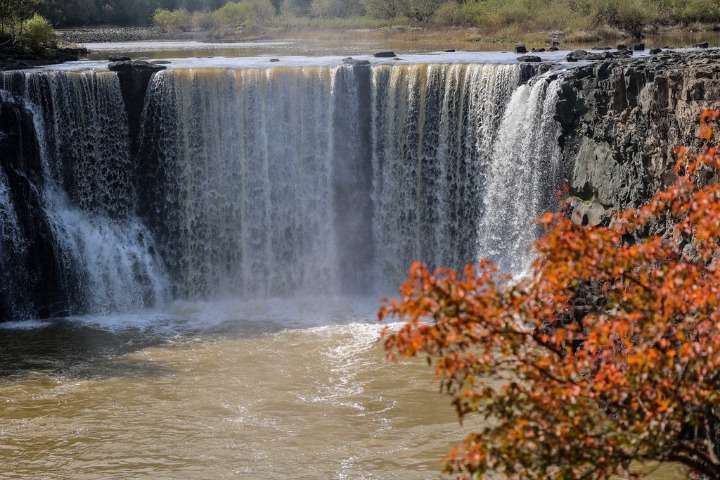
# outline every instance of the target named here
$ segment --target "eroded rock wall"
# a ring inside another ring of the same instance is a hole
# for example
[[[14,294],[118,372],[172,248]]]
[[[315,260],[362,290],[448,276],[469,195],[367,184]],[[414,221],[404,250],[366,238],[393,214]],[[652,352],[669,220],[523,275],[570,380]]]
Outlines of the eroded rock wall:
[[[579,67],[567,75],[557,106],[557,117],[562,127],[561,143],[563,147],[564,169],[573,195],[588,208],[614,209],[640,205],[655,191],[671,181],[671,168],[674,163],[673,148],[681,145],[698,146],[697,121],[700,109],[715,105],[720,99],[720,50],[694,53],[668,53],[632,59],[611,59]]]

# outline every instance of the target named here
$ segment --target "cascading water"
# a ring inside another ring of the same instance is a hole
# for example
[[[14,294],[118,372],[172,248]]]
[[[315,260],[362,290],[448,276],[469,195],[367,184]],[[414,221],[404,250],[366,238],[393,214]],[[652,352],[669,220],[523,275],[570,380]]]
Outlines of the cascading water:
[[[559,126],[553,118],[558,95],[559,80],[549,82],[541,76],[531,85],[520,86],[513,94],[502,121],[497,140],[494,144],[482,201],[483,213],[478,225],[478,253],[496,262],[505,271],[520,273],[528,268],[533,257],[528,244],[540,234],[532,224],[533,220],[552,208],[553,190],[560,185],[559,159],[561,154],[558,142]]]
[[[377,253],[378,281],[391,289],[405,275],[411,262],[419,259],[431,265],[458,268],[477,259],[476,240],[476,226],[481,210],[486,168],[507,101],[519,82],[519,67],[511,65],[420,65],[414,66],[375,67],[373,75],[373,196],[375,203],[374,233]]]
[[[39,202],[49,226],[62,285],[69,302],[69,312],[96,313],[135,310],[163,303],[168,297],[167,281],[162,262],[154,252],[152,236],[139,219],[133,215],[135,205],[134,168],[130,158],[126,116],[117,76],[111,73],[84,72],[74,73],[45,72],[3,75],[0,88],[6,88],[23,97],[26,105],[32,111],[39,152],[41,178],[37,182]]]
[[[326,68],[277,69],[165,71],[156,75],[149,90],[142,149],[151,149],[150,143],[157,143],[159,178],[163,179],[157,212],[163,213],[154,223],[163,242],[166,256],[175,259],[173,265],[182,293],[191,298],[204,298],[215,295],[278,295],[308,288],[325,290],[334,287],[338,277],[333,225],[333,95],[335,72]]]
[[[557,88],[544,78],[519,88],[520,68],[516,65],[435,64],[317,67],[171,69],[155,74],[147,91],[139,139],[130,143],[128,120],[117,75],[109,72],[45,72],[5,74],[0,80],[0,89],[9,90],[32,111],[41,174],[30,182],[38,196],[58,278],[72,312],[126,311],[160,304],[172,298],[264,297],[303,293],[374,293],[396,288],[413,260],[457,268],[488,255],[509,271],[518,272],[527,264],[528,222],[545,208],[557,175],[557,127],[552,117]],[[23,255],[22,213],[18,213],[19,196],[11,194],[12,171],[0,178],[0,210],[3,267]],[[3,280],[4,296],[24,282]]]

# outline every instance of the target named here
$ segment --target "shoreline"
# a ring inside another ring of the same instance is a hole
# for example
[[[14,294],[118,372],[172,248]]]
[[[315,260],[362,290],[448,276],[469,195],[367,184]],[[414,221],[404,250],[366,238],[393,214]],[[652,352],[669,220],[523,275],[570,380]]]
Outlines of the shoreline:
[[[370,28],[295,27],[285,28],[264,28],[249,32],[236,31],[166,30],[156,27],[131,27],[98,26],[82,28],[58,30],[59,43],[70,45],[101,43],[147,42],[156,41],[195,41],[205,43],[220,43],[284,41],[313,44],[318,42],[329,43],[337,42],[339,46],[365,43],[416,46],[432,45],[471,51],[487,50],[492,51],[512,49],[515,44],[525,44],[529,50],[533,47],[549,47],[554,39],[559,37],[564,49],[589,49],[600,46],[607,47],[622,43],[631,45],[637,41],[617,30],[601,29],[594,32],[530,32],[517,37],[509,37],[500,32],[493,34],[487,34],[474,27],[441,28],[433,26],[423,28],[402,26]],[[649,30],[643,40],[649,47],[664,47],[680,48],[707,41],[712,37],[711,46],[720,46],[720,27],[716,24],[693,24],[686,25],[656,26]]]

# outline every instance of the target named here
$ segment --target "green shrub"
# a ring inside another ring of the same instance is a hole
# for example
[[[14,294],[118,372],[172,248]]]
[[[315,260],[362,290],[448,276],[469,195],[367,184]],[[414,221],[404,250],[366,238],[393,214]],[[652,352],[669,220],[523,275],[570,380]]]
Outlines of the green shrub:
[[[30,48],[35,49],[41,48],[45,46],[49,46],[54,44],[56,39],[56,33],[49,21],[45,18],[38,14],[34,14],[32,17],[23,22],[20,29],[21,33],[20,38],[21,43]]]
[[[192,17],[188,11],[184,9],[175,10],[157,9],[152,16],[152,21],[153,25],[165,31],[173,31],[180,30],[184,31],[189,30],[192,26]]]
[[[717,21],[720,17],[720,9],[717,1],[713,0],[691,0],[686,3],[678,13],[681,18],[686,21]]]
[[[440,25],[449,26],[460,26],[467,25],[469,19],[464,10],[462,5],[453,0],[449,0],[439,6],[433,17],[433,22]]]

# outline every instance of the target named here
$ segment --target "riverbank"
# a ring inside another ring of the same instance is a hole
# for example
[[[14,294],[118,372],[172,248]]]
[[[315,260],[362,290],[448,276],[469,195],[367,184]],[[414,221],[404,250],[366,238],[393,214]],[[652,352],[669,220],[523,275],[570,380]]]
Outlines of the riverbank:
[[[86,48],[76,47],[45,48],[40,51],[34,51],[15,45],[0,45],[0,71],[14,70],[18,70],[79,60],[83,56],[87,54]]]
[[[632,44],[633,40],[619,30],[605,27],[589,31],[557,32],[518,32],[512,29],[489,34],[476,27],[450,27],[442,28],[435,26],[419,27],[400,25],[372,28],[344,27],[323,27],[313,24],[280,27],[268,27],[253,30],[211,31],[193,30],[185,31],[174,29],[167,30],[156,27],[99,27],[63,30],[57,31],[60,43],[80,45],[85,44],[138,42],[147,41],[190,41],[223,43],[265,41],[286,41],[301,45],[336,44],[339,52],[344,46],[365,44],[386,45],[390,48],[413,51],[440,49],[454,49],[472,51],[510,50],[518,42],[534,47],[549,47],[553,40],[559,40],[563,49],[588,48],[601,45],[614,46],[619,43]],[[712,46],[720,46],[720,34],[718,26],[714,24],[660,26],[648,29],[644,41],[648,47],[682,47],[707,42]]]

